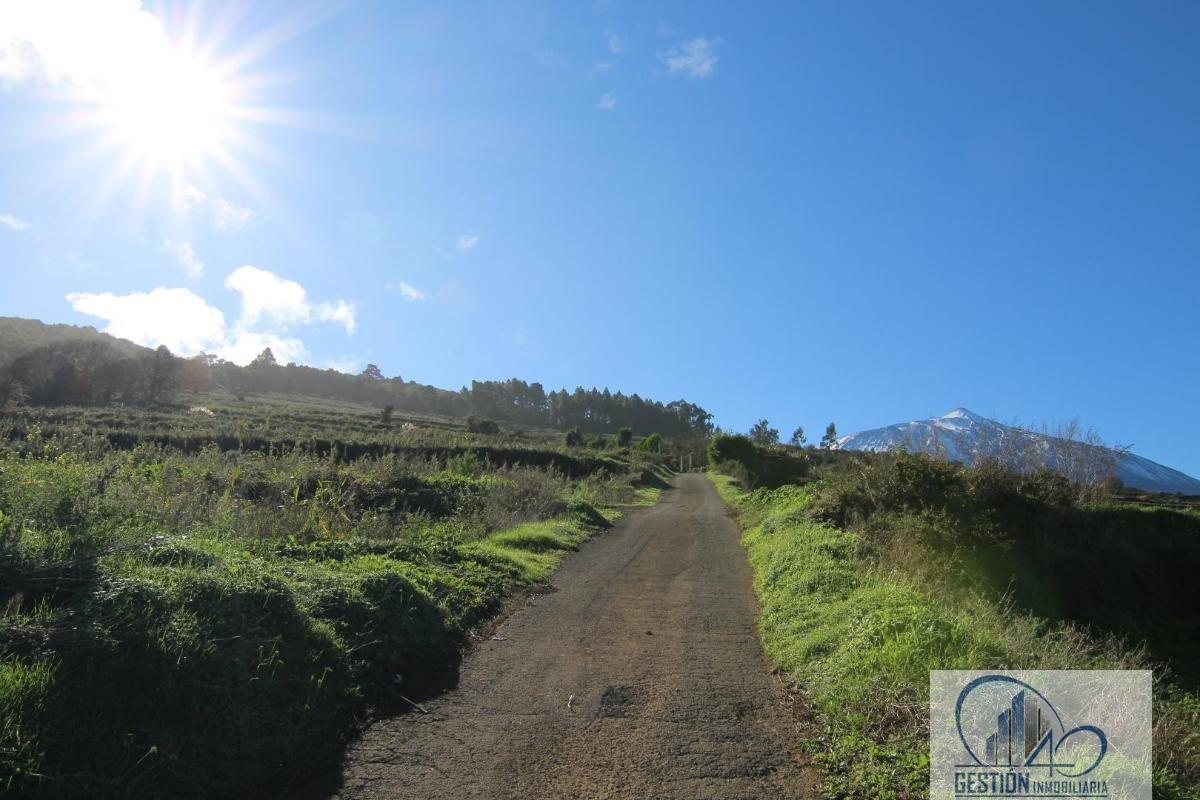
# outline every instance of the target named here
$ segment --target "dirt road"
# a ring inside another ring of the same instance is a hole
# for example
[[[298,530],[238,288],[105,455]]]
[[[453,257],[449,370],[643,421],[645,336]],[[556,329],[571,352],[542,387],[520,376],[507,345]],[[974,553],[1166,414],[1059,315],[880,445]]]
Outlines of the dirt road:
[[[426,704],[430,715],[409,714],[376,723],[347,754],[335,798],[688,798],[790,798],[814,796],[812,775],[795,753],[793,724],[756,637],[756,604],[737,532],[714,488],[702,475],[681,475],[654,508],[638,511],[570,557],[553,580],[553,591],[533,597],[496,629],[499,640],[484,641],[464,662],[458,688]]]

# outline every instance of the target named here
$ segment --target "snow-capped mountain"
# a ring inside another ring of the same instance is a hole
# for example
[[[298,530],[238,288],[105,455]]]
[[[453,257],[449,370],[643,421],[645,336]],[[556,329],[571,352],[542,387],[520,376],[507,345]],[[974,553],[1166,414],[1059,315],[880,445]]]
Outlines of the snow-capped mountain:
[[[1137,455],[1067,440],[1006,425],[975,414],[964,408],[958,408],[941,417],[902,423],[840,437],[833,445],[834,449],[876,451],[904,448],[912,452],[922,452],[972,464],[983,458],[998,458],[1006,463],[1029,468],[1041,466],[1064,468],[1070,475],[1114,471],[1116,475],[1127,487],[1149,491],[1200,495],[1200,480]]]

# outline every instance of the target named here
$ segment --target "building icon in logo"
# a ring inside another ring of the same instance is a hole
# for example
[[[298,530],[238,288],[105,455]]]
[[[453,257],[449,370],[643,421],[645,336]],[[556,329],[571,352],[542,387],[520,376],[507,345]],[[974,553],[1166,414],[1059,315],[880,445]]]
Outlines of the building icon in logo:
[[[997,731],[986,738],[985,763],[991,766],[1024,766],[1035,758],[1051,729],[1048,711],[1035,695],[1023,689],[1013,696],[1010,706],[997,716]]]
[[[1013,800],[1018,797],[1056,800],[1152,800],[1152,674],[1147,670],[938,670],[930,673],[930,800]]]

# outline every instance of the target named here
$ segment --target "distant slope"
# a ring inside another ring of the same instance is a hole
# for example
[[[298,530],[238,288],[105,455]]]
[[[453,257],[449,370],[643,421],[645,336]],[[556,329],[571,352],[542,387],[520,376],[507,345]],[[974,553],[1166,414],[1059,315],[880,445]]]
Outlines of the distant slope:
[[[45,345],[57,345],[69,342],[102,341],[108,344],[123,358],[148,353],[148,349],[129,341],[100,332],[90,326],[78,326],[66,324],[48,324],[38,320],[12,317],[0,317],[0,366],[4,366],[23,355]]]
[[[222,391],[241,396],[249,393],[317,397],[393,408],[404,413],[505,422],[521,428],[578,429],[584,434],[612,434],[627,426],[636,435],[688,436],[709,434],[713,416],[702,407],[681,398],[668,403],[608,389],[546,390],[541,383],[512,379],[504,381],[473,381],[456,392],[403,379],[399,376],[388,378],[373,364],[358,375],[298,364],[278,364],[268,349],[246,367],[216,358],[187,358],[176,364],[179,388],[186,392]],[[164,383],[148,381],[148,359],[155,351],[86,327],[46,324],[36,320],[0,317],[0,407],[12,397],[38,405],[101,404],[112,402],[158,402],[158,398],[173,396],[173,390],[150,398],[149,390]]]
[[[973,413],[964,408],[958,408],[941,417],[907,422],[844,436],[835,441],[834,450],[886,451],[903,447],[911,452],[923,452],[970,464],[985,458],[1010,458],[1017,453],[1027,461],[1031,458],[1041,465],[1054,467],[1066,443],[1059,439],[997,422]],[[1181,472],[1133,454],[1119,454],[1108,449],[1108,454],[1117,459],[1116,474],[1125,486],[1148,491],[1193,495],[1200,495],[1200,481]],[[1075,446],[1087,450],[1091,446],[1079,444]]]

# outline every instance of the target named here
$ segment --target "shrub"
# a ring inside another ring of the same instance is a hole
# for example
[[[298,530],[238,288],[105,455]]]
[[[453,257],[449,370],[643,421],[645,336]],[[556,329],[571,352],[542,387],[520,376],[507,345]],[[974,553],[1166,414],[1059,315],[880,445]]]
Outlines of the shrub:
[[[659,433],[653,433],[642,439],[637,445],[635,449],[646,452],[661,452],[662,439]]]
[[[713,464],[719,464],[729,461],[738,461],[748,468],[757,460],[757,450],[754,443],[747,436],[739,435],[719,434],[710,440],[707,450],[709,462]]]
[[[468,432],[486,435],[497,435],[500,431],[499,425],[495,421],[488,419],[483,419],[470,416],[467,421]]]
[[[567,447],[578,447],[582,446],[584,442],[584,438],[582,433],[578,427],[574,427],[567,432],[565,436],[565,443]]]
[[[617,434],[617,445],[623,448],[629,447],[633,439],[633,432],[631,428],[627,427],[622,427]]]

